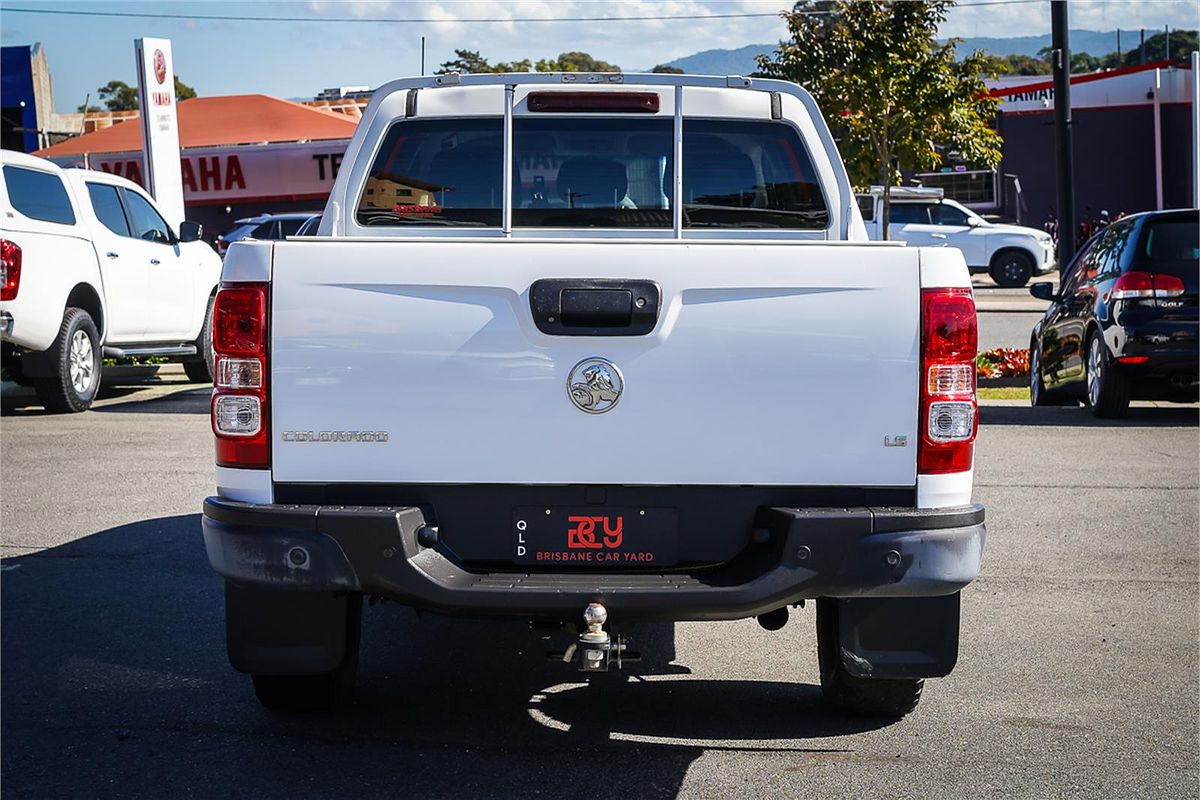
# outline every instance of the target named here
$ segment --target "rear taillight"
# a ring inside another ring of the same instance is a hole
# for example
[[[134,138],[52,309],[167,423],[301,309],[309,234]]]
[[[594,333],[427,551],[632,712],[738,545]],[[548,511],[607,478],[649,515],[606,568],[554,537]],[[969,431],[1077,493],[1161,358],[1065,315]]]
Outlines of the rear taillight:
[[[214,361],[214,391],[211,408],[212,426],[216,439],[216,463],[220,466],[250,468],[261,468],[270,466],[267,402],[268,285],[264,283],[222,284],[214,303],[212,326]]]
[[[962,472],[972,469],[973,445],[977,428],[976,374],[977,324],[976,311],[970,290],[965,288],[922,289],[921,430],[917,457],[919,474],[934,474]]]
[[[1128,272],[1121,275],[1114,283],[1109,294],[1112,300],[1163,298],[1163,299],[1181,296],[1185,291],[1185,285],[1182,279],[1174,275],[1139,272]]]
[[[0,239],[0,301],[7,301],[14,300],[18,294],[21,274],[22,254],[20,246],[10,240]]]

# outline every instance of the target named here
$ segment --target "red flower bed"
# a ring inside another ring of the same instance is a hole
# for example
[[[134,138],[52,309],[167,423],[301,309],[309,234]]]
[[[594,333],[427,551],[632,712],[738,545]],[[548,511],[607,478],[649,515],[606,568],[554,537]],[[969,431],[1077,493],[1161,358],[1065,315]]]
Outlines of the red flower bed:
[[[997,348],[979,354],[977,358],[978,378],[991,378],[1024,376],[1029,374],[1029,350],[1014,348]]]

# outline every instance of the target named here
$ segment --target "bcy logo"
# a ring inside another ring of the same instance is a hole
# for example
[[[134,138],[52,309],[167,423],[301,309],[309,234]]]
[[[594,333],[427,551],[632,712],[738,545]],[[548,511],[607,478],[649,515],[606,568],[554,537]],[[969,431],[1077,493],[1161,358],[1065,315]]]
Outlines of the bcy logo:
[[[161,49],[156,49],[153,58],[153,66],[155,76],[159,84],[164,84],[166,76],[166,63],[165,56]]]
[[[574,523],[574,527],[569,528],[567,534],[567,549],[598,549],[602,548],[615,549],[621,545],[623,534],[623,517],[617,515],[614,528],[610,523],[612,518],[605,516],[568,516],[568,523]],[[602,539],[597,538],[597,523],[601,523]]]

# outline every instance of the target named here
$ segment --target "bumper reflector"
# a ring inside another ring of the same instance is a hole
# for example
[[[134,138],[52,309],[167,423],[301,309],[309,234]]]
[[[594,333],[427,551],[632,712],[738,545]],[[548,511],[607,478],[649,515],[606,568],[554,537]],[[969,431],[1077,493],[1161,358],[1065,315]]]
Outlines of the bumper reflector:
[[[214,419],[216,431],[225,436],[253,436],[261,430],[261,406],[259,398],[253,395],[222,395],[217,397],[214,409]]]
[[[968,401],[943,401],[930,403],[928,415],[928,435],[934,442],[948,442],[968,440],[974,435],[975,404]]]

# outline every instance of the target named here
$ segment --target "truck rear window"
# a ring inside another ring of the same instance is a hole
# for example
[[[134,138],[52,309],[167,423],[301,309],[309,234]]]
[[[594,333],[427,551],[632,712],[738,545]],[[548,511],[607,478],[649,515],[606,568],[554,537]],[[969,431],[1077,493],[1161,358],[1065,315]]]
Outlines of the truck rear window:
[[[520,227],[671,229],[673,222],[673,120],[665,117],[648,118],[577,116],[520,117],[513,120],[513,226]],[[683,224],[685,228],[752,228],[823,229],[829,225],[828,210],[811,161],[796,130],[788,124],[772,121],[685,119],[683,142]],[[360,225],[500,226],[501,222],[503,130],[500,118],[401,121],[385,137],[358,203],[357,218]]]
[[[366,226],[422,225],[427,226],[498,227],[501,223],[502,194],[503,128],[500,118],[458,118],[404,121],[394,124],[386,136],[372,166],[357,208],[357,223]]]

